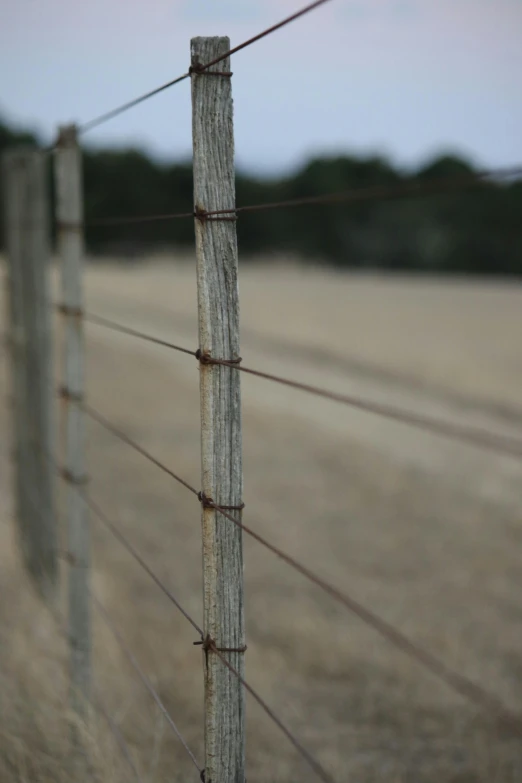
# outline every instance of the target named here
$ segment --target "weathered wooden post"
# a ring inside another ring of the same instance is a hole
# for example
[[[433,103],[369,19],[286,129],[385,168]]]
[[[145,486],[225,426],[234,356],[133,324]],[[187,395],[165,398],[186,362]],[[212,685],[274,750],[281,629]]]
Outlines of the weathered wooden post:
[[[202,474],[202,512],[204,599],[204,628],[207,636],[240,674],[244,673],[244,625],[242,531],[208,504],[209,499],[241,518],[243,483],[240,384],[240,373],[232,367],[212,364],[212,358],[235,362],[239,357],[239,314],[237,238],[234,214],[205,218],[205,211],[235,208],[233,113],[229,57],[205,71],[198,67],[225,53],[230,47],[229,38],[193,38],[191,45],[194,186],[199,328]],[[245,715],[243,686],[206,644],[204,660],[205,692],[205,779],[214,783],[245,783]]]
[[[26,147],[5,152],[3,163],[4,202],[8,266],[9,316],[9,340],[12,366],[13,439],[14,443],[16,513],[23,556],[29,572],[39,591],[52,606],[55,602],[58,582],[57,539],[54,498],[54,470],[51,457],[53,445],[53,397],[52,389],[51,312],[48,288],[50,263],[48,192],[46,174],[46,158],[38,149]]]
[[[85,353],[83,327],[83,270],[84,258],[83,235],[83,196],[81,155],[74,126],[60,128],[54,156],[57,234],[61,269],[61,302],[59,307],[63,321],[63,338],[62,425],[65,441],[63,460],[63,477],[66,483],[65,512],[67,535],[67,558],[69,566],[68,591],[68,616],[70,655],[70,696],[72,709],[81,718],[86,717],[90,694],[91,668],[90,596],[89,589],[90,547],[88,508],[81,490],[86,480],[86,454],[85,417],[83,409]]]

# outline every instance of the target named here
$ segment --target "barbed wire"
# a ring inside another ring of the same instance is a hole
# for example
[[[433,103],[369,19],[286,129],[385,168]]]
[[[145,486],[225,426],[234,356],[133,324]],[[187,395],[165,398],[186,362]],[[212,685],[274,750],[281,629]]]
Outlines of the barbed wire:
[[[192,70],[190,67],[189,70],[177,77],[137,97],[78,126],[78,134],[83,135],[97,127],[131,109],[177,84],[181,83],[191,76]],[[211,61],[198,66],[197,72],[200,73],[267,36],[323,5],[331,0],[317,0],[300,10],[238,45]]]
[[[501,180],[522,177],[522,164],[517,163],[509,166],[492,169],[486,169],[456,177],[442,177],[427,181],[420,180],[344,190],[271,202],[235,207],[230,209],[189,211],[159,214],[102,218],[98,220],[87,221],[83,224],[87,228],[140,224],[178,219],[217,217],[277,209],[312,206],[382,201],[406,198],[416,196],[420,197],[454,192],[477,186],[483,186],[489,180]]]
[[[350,596],[331,584],[293,557],[236,518],[227,510],[199,491],[123,433],[123,442],[135,449],[194,494],[205,507],[212,508],[325,592],[371,627],[395,647],[414,660],[459,694],[482,708],[493,711],[501,722],[515,730],[517,735],[522,735],[522,717],[512,712],[503,702],[480,685],[453,670],[429,652],[411,640],[395,627]],[[118,438],[122,433],[99,414],[96,419],[103,426],[108,423],[107,429]]]
[[[189,349],[91,313],[87,313],[85,319],[91,323],[198,358],[204,363],[228,367],[256,377],[342,404],[361,411],[421,429],[442,437],[446,437],[518,459],[522,459],[522,440],[458,423],[450,422],[405,410],[388,404],[374,402],[358,396],[344,394],[245,366],[236,362],[201,356],[199,352]]]

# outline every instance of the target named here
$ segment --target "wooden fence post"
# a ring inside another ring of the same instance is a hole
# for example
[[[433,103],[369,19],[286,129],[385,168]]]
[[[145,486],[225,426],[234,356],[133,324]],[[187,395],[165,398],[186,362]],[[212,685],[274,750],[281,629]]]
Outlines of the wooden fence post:
[[[75,714],[82,718],[86,717],[90,695],[91,665],[90,595],[89,588],[90,544],[88,510],[82,491],[86,480],[86,448],[85,417],[83,409],[85,353],[83,327],[83,193],[81,155],[74,126],[60,128],[54,163],[58,246],[61,264],[61,297],[60,310],[63,320],[63,339],[62,424],[65,441],[63,452],[63,475],[66,485],[65,509],[67,533],[68,587],[68,618],[70,653],[70,703]]]
[[[201,74],[196,67],[225,53],[231,47],[227,37],[193,38],[191,42],[194,194],[196,212],[235,208],[234,154],[232,102],[229,57]],[[199,346],[203,357],[232,360],[239,358],[239,324],[238,263],[236,228],[233,215],[217,220],[201,216],[195,219],[199,329]],[[240,379],[237,369],[206,363],[200,362],[201,441],[202,461],[202,493],[219,505],[234,509],[241,507],[243,490]],[[204,601],[204,631],[240,674],[244,671],[244,632],[242,530],[202,501]],[[212,651],[207,651],[204,660],[205,684],[205,779],[214,783],[245,783],[245,714],[243,686]],[[234,510],[237,519],[241,520],[241,510]]]
[[[52,390],[51,314],[48,289],[50,261],[48,194],[45,156],[37,149],[28,147],[6,151],[3,161],[4,203],[8,268],[10,353],[12,362],[13,443],[14,447],[16,514],[23,557],[29,573],[42,596],[53,606],[56,599],[58,579],[57,542],[54,496],[55,476],[51,456],[53,448],[54,396]]]

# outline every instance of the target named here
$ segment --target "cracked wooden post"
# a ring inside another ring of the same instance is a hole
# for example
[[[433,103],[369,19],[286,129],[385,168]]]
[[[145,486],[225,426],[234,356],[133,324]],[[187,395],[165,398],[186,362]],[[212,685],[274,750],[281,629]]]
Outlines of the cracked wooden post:
[[[233,114],[229,57],[208,71],[197,74],[197,66],[218,57],[231,47],[228,37],[196,38],[191,40],[194,198],[196,212],[235,208]],[[199,346],[202,354],[219,359],[232,360],[239,357],[239,323],[238,260],[236,226],[232,216],[228,220],[195,218],[199,330]],[[201,446],[202,460],[202,492],[218,505],[232,507],[241,506],[243,489],[240,383],[240,373],[234,368],[200,363]],[[202,504],[204,615],[205,634],[221,649],[236,649],[244,647],[242,530],[215,510]],[[243,686],[211,650],[204,657],[205,699],[205,780],[209,783],[245,783],[245,711]],[[223,652],[233,667],[244,676],[244,652]],[[239,521],[242,512],[232,511]]]
[[[50,264],[49,218],[46,158],[38,149],[27,147],[6,151],[3,160],[3,174],[10,320],[9,337],[12,367],[13,439],[15,466],[15,510],[23,557],[29,573],[39,591],[52,608],[55,604],[58,582],[57,541],[54,496],[54,468],[50,458],[53,448],[53,414],[51,328],[51,317],[48,287]]]
[[[70,650],[70,704],[75,715],[81,720],[86,719],[90,695],[91,665],[90,595],[89,590],[90,544],[88,510],[82,491],[86,478],[86,446],[85,417],[83,408],[85,357],[83,326],[83,272],[84,258],[83,235],[83,193],[81,155],[74,126],[60,128],[54,160],[58,249],[61,265],[61,301],[63,352],[62,377],[62,431],[65,439],[62,462],[65,485],[65,503],[68,573],[68,630]]]

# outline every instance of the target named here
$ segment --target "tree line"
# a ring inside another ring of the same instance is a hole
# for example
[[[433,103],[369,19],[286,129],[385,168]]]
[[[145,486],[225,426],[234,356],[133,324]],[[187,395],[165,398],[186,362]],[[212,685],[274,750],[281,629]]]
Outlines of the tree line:
[[[328,204],[242,213],[237,225],[242,259],[284,253],[340,267],[377,270],[416,271],[465,274],[522,275],[522,179],[509,182],[489,182],[465,190],[385,201]],[[87,223],[112,217],[184,212],[193,210],[191,163],[158,163],[137,149],[99,150],[84,149],[85,218]],[[312,159],[290,176],[268,179],[255,178],[243,172],[236,173],[237,205],[265,203],[353,189],[435,181],[475,173],[470,162],[456,156],[441,156],[412,172],[401,171],[383,157],[336,156]],[[169,220],[131,225],[90,227],[86,233],[87,249],[94,258],[109,254],[138,259],[154,251],[193,247],[194,233],[192,220]],[[36,134],[15,130],[0,121],[0,152],[13,144],[39,144]],[[4,230],[2,226],[0,238],[3,247]]]

